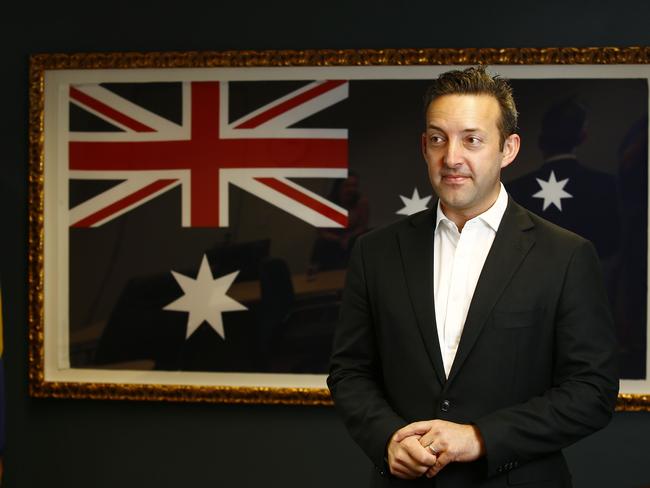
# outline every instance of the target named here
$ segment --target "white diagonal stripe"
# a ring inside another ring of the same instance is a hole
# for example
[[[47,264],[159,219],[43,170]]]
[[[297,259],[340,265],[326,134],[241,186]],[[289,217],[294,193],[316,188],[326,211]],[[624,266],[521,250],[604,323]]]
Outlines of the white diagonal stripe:
[[[71,179],[99,179],[126,180],[70,209],[69,214],[70,225],[74,225],[78,222],[96,213],[156,181],[163,179],[176,179],[177,181],[139,200],[95,223],[91,227],[98,227],[153,199],[162,194],[182,184],[182,223],[184,227],[190,225],[189,191],[185,188],[189,183],[189,178],[186,171],[160,172],[128,172],[124,171],[106,172],[79,171],[70,173]]]
[[[297,202],[254,180],[254,178],[261,178],[270,177],[279,179],[302,192],[333,208],[340,209],[347,215],[347,211],[318,195],[286,179],[287,178],[346,178],[348,174],[347,168],[240,168],[236,169],[220,169],[219,186],[219,227],[229,227],[229,185],[232,183],[265,200],[266,194],[281,195],[283,203],[292,202],[289,207],[277,205],[284,210],[296,216],[294,210],[297,206],[308,208]],[[327,223],[324,227],[342,227],[337,223],[332,224],[332,220],[324,217]],[[258,194],[254,192],[260,187],[264,193]],[[312,213],[319,214],[311,209],[308,210]],[[276,205],[275,200],[269,202]],[[247,184],[251,181],[256,184]],[[310,223],[310,220],[305,220]]]
[[[85,84],[81,85],[73,85],[74,88],[136,121],[149,127],[159,133],[169,133],[173,134],[177,133],[183,129],[183,127],[135,104],[103,87],[98,84]],[[135,132],[111,118],[92,109],[81,102],[71,98],[71,102],[91,112],[106,121],[119,127],[128,132]],[[185,100],[187,88],[183,82],[183,102],[185,107],[187,101]],[[73,132],[71,135],[78,134]]]
[[[294,138],[345,139],[349,136],[347,129],[296,128],[289,128],[289,126],[347,98],[349,93],[349,86],[347,82],[315,97],[277,116],[272,118],[255,128],[236,128],[240,125],[262,113],[317,86],[321,85],[327,81],[318,81],[305,86],[231,123],[227,119],[229,111],[229,96],[228,83],[224,82],[220,83],[220,98],[222,106],[220,125],[220,137],[229,139],[248,138]]]

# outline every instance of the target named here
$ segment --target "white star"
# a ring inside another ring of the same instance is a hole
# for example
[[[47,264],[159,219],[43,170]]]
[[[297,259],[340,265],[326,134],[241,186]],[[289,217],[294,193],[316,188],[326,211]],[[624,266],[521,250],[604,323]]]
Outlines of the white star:
[[[414,188],[413,194],[411,198],[406,197],[399,195],[404,205],[404,207],[397,211],[396,214],[405,215],[411,215],[420,211],[427,209],[427,205],[432,196],[429,196],[421,198],[419,195],[417,188]]]
[[[189,312],[186,334],[186,339],[190,337],[205,320],[224,340],[225,334],[222,319],[222,312],[248,310],[245,306],[229,297],[226,293],[240,271],[234,272],[216,279],[213,278],[206,255],[204,255],[197,277],[194,279],[173,271],[171,272],[185,294],[162,309],[166,310]]]
[[[532,196],[538,198],[544,198],[543,206],[543,210],[545,210],[552,204],[556,206],[558,210],[562,211],[562,204],[561,200],[564,198],[572,198],[573,196],[565,191],[564,187],[569,180],[568,178],[557,182],[554,171],[551,171],[548,181],[537,178],[536,179],[541,188],[542,189]]]

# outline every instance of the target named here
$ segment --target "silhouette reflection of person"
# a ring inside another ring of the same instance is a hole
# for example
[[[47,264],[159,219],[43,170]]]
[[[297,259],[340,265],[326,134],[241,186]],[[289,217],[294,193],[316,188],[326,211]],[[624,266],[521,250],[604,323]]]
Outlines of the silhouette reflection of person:
[[[538,144],[544,158],[544,163],[540,169],[525,175],[506,184],[506,188],[515,201],[539,215],[592,241],[596,247],[600,258],[604,261],[613,256],[618,249],[620,221],[618,205],[616,176],[597,171],[586,166],[578,160],[575,151],[587,139],[587,114],[584,107],[571,97],[553,105],[544,114]]]
[[[355,171],[350,171],[347,178],[336,180],[329,197],[330,201],[339,205],[348,211],[348,226],[344,228],[327,228],[318,230],[318,236],[315,242],[310,260],[312,269],[324,270],[335,269],[341,269],[346,268],[350,250],[355,239],[368,230],[369,214],[369,208],[368,199],[361,193],[359,176]]]

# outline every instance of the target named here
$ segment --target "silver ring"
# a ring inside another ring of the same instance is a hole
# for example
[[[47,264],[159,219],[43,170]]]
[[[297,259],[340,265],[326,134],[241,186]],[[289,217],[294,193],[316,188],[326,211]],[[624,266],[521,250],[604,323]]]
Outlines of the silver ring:
[[[428,447],[435,456],[439,455],[438,454],[438,451],[433,447],[433,443],[430,443]]]

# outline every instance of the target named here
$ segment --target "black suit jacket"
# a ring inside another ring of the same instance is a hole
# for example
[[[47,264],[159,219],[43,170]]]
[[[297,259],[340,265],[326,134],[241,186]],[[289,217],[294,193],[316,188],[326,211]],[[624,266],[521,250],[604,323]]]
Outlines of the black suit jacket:
[[[472,300],[455,360],[446,380],[435,322],[433,294],[433,255],[434,211],[428,210],[359,238],[349,264],[340,321],[335,337],[328,382],[335,404],[352,436],[376,465],[375,486],[502,486],[529,482],[536,486],[570,486],[570,477],[560,449],[606,425],[611,417],[618,391],[618,376],[615,361],[615,335],[596,253],[590,242],[540,218],[510,200],[485,263]],[[485,442],[486,456],[477,462],[448,464],[434,480],[401,481],[387,474],[384,461],[388,440],[396,430],[413,421],[436,418],[477,425]]]

